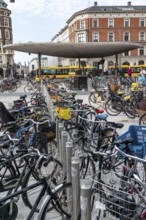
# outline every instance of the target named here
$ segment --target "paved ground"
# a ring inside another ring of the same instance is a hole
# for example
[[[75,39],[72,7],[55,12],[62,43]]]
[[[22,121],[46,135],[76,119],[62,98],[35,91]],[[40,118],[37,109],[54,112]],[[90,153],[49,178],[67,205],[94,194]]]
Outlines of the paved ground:
[[[19,96],[24,94],[24,89],[25,83],[23,83],[23,85],[14,93],[10,93],[6,92],[2,94],[1,92],[0,95],[0,101],[4,103],[6,106],[7,107],[15,100],[19,98]],[[134,119],[134,120],[127,118],[128,117],[122,114],[116,117],[113,117],[109,116],[108,119],[108,121],[121,122],[122,122],[126,125],[119,131],[120,134],[128,130],[129,125],[136,124],[137,126],[138,122],[138,119]],[[27,218],[28,212],[29,214],[29,209],[27,208],[26,207],[20,199],[18,203],[19,210],[17,220],[26,220]],[[84,101],[84,103],[88,103],[88,92],[84,92],[84,93],[78,95],[77,98],[82,98]],[[37,218],[35,215],[34,220],[37,220]],[[28,98],[29,100],[29,96],[28,94]]]

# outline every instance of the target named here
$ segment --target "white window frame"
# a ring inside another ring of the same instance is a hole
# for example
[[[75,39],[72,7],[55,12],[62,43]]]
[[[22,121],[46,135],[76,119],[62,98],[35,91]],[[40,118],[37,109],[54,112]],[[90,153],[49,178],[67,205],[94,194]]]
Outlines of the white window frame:
[[[7,29],[5,29],[5,39],[9,40],[10,38],[10,31]]]
[[[124,27],[130,27],[130,18],[125,18],[124,21]],[[128,25],[125,24],[128,22]]]
[[[114,27],[114,18],[109,18],[108,21],[108,27]],[[111,23],[112,23],[112,24],[111,25]]]
[[[125,31],[124,34],[124,40],[125,42],[129,42],[130,40],[130,32],[129,31]],[[126,33],[128,33],[128,40],[125,40]]]
[[[108,42],[115,42],[114,41],[114,33],[115,32],[111,31],[109,32],[108,33]],[[112,36],[113,40],[111,41],[110,38],[110,34],[112,34]]]
[[[78,39],[78,41],[79,43],[84,42],[85,42],[85,33],[78,33],[77,37]],[[80,38],[81,40],[80,42],[79,40]]]
[[[139,49],[139,56],[144,56],[145,55],[145,51],[144,47],[140,48]],[[143,54],[141,54],[141,51],[143,51]]]
[[[145,41],[145,31],[140,31],[139,34],[139,41]],[[143,38],[141,38],[141,33],[143,33]]]
[[[93,19],[93,24],[92,22],[93,26],[92,24],[93,28],[97,28],[99,26],[98,23],[98,19]],[[97,26],[93,25],[95,24],[94,21],[96,21]]]
[[[139,27],[145,27],[145,18],[139,18]],[[143,26],[142,24],[143,21]]]
[[[92,35],[92,41],[95,42],[99,42],[99,32],[93,32]]]
[[[9,18],[5,17],[4,18],[4,25],[5,27],[9,27]]]
[[[85,20],[81,20],[80,23],[80,29],[85,29]]]
[[[130,51],[126,51],[122,54],[125,56],[129,56],[130,55]]]

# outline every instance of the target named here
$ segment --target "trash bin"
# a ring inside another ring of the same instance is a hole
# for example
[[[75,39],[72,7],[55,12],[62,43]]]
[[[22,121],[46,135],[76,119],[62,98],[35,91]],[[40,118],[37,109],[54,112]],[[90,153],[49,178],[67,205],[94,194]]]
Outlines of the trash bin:
[[[74,88],[78,90],[87,90],[88,87],[87,82],[87,76],[75,76],[74,79]]]

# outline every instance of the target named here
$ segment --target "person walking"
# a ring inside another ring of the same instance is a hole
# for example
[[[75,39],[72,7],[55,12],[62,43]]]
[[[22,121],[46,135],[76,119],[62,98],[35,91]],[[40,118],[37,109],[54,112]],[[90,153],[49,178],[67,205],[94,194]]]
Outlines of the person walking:
[[[146,72],[141,65],[140,70],[139,77],[143,78],[142,79],[142,85],[146,86]]]
[[[127,72],[129,77],[133,76],[132,75],[132,69],[130,67],[130,65]]]

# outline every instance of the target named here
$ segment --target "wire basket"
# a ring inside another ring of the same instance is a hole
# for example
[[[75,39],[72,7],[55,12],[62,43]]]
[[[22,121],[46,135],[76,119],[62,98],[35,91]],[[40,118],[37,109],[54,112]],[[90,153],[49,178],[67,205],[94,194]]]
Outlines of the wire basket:
[[[135,186],[136,186],[133,179],[129,180],[125,180],[123,176],[123,178],[118,178],[115,172],[113,171],[112,171],[107,174],[106,175],[101,172],[98,173],[97,176],[99,180],[92,179],[93,183],[92,190],[92,220],[97,219],[101,217],[101,219],[109,219],[116,220],[114,219],[130,220],[139,215],[138,213],[143,211],[144,207],[140,201],[140,188],[136,193]],[[139,219],[141,218],[136,218]]]

